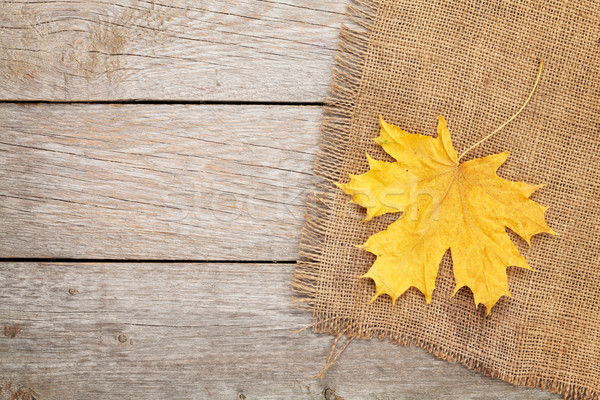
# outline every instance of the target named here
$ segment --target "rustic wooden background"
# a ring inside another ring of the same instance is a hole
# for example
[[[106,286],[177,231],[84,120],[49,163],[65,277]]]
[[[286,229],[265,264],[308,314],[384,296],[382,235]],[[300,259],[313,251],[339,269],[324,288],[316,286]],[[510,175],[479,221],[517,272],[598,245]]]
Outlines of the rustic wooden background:
[[[310,186],[311,168],[318,141],[320,119],[334,61],[338,31],[344,20],[345,0],[135,0],[115,2],[110,0],[0,1],[0,371],[0,399],[393,399],[548,399],[557,397],[540,390],[515,387],[437,359],[421,350],[378,341],[354,341],[322,381],[309,379],[322,368],[333,340],[331,336],[291,332],[311,323],[309,313],[291,309],[290,282],[295,264],[305,196]]]

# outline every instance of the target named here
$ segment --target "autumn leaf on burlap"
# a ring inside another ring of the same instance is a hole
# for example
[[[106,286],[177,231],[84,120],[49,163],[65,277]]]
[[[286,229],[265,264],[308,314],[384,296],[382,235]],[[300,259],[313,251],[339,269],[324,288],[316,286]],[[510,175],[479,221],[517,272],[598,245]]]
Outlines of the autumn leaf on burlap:
[[[506,233],[506,226],[530,243],[531,236],[542,232],[555,233],[545,222],[544,215],[546,208],[529,199],[532,193],[542,186],[510,181],[500,178],[495,171],[507,160],[508,151],[461,163],[453,146],[444,118],[440,116],[436,138],[407,132],[380,119],[381,133],[375,140],[396,162],[376,161],[367,155],[370,170],[362,175],[350,175],[351,182],[337,185],[353,197],[351,201],[366,208],[367,214],[365,221],[387,213],[403,212],[402,216],[385,230],[373,235],[360,247],[376,255],[377,259],[363,278],[370,278],[376,283],[376,293],[372,300],[383,294],[391,296],[393,302],[411,286],[418,288],[430,303],[440,262],[445,252],[450,248],[456,285],[454,293],[464,286],[471,288],[476,305],[483,302],[488,313],[501,296],[509,295],[506,268],[510,266],[532,269]]]

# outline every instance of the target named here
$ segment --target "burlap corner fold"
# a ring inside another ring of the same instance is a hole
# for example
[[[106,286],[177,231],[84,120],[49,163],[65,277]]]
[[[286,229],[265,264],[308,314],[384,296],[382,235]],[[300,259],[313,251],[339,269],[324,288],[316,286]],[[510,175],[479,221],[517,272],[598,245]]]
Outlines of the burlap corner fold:
[[[324,112],[320,150],[314,168],[316,187],[308,198],[306,219],[300,246],[300,260],[293,281],[295,305],[312,311],[315,332],[361,338],[388,338],[396,343],[417,345],[442,358],[456,361],[485,374],[516,384],[544,388],[573,398],[600,399],[600,8],[594,0],[572,2],[537,0],[526,2],[499,1],[389,0],[363,0],[349,7],[353,28],[343,27],[329,96]],[[461,289],[455,296],[450,254],[444,255],[430,306],[416,289],[409,290],[394,305],[386,295],[369,304],[375,288],[371,281],[359,278],[373,263],[372,255],[352,245],[363,243],[370,235],[386,228],[398,215],[384,216],[363,224],[364,212],[332,184],[347,181],[348,173],[363,173],[368,169],[365,151],[377,159],[390,159],[372,140],[378,133],[378,115],[408,131],[434,135],[438,114],[446,116],[455,147],[459,153],[501,124],[516,111],[532,87],[539,59],[546,61],[539,88],[525,111],[509,126],[469,154],[469,159],[509,150],[510,157],[498,174],[510,180],[547,184],[532,199],[550,207],[546,219],[559,236],[535,235],[530,249],[523,240],[508,232],[535,272],[510,267],[507,271],[512,298],[502,298],[487,318],[483,307],[476,309],[469,289]]]

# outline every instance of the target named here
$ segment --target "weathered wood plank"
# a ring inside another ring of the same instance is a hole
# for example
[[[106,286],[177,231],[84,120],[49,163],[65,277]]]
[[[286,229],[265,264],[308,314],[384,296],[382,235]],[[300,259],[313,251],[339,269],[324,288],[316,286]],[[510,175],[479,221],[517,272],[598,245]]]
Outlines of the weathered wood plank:
[[[285,0],[281,1],[259,0],[129,0],[123,1],[97,0],[49,1],[3,1],[0,17],[0,98],[12,100],[36,99],[59,100],[106,100],[129,99],[293,101],[322,101],[326,95],[335,53],[339,28],[343,19],[347,0]]]
[[[305,197],[310,187],[312,163],[316,151],[321,113],[321,107],[264,106],[154,105],[28,105],[0,104],[0,257],[222,260],[295,260],[303,218]]]
[[[321,368],[330,350],[332,337],[307,332],[293,335],[292,331],[308,324],[308,313],[290,309],[289,283],[294,268],[293,264],[152,264],[126,263],[65,264],[57,263],[2,263],[0,269],[0,328],[9,327],[0,338],[0,380],[5,388],[10,381],[12,391],[22,389],[37,393],[39,399],[167,399],[229,399],[242,398],[311,399],[334,398],[333,393],[346,399],[435,399],[543,399],[558,398],[540,390],[519,388],[480,375],[458,365],[439,360],[419,349],[402,347],[375,340],[353,342],[321,382],[308,378]]]

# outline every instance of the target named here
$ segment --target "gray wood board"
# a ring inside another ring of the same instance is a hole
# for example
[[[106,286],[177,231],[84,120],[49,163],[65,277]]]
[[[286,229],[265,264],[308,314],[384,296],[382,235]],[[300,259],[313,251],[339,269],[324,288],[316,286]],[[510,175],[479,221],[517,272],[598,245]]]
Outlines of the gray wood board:
[[[12,392],[32,394],[38,399],[286,399],[347,399],[549,399],[558,397],[537,389],[521,388],[480,375],[462,366],[440,360],[418,348],[404,348],[385,341],[354,340],[321,382],[310,378],[322,368],[331,346],[333,337],[313,334],[308,330],[295,334],[291,332],[310,323],[310,313],[291,309],[289,284],[295,264],[207,263],[1,263],[0,268],[0,330],[0,374],[1,400],[9,399]]]
[[[51,100],[56,101],[136,99],[147,100],[195,100],[315,102],[325,99],[333,65],[339,29],[344,18],[347,0],[284,0],[280,1],[256,0],[128,0],[117,2],[107,0],[3,2],[0,20],[0,100]]]
[[[18,104],[0,103],[0,257],[196,260],[295,260],[304,214],[305,198],[311,186],[313,160],[316,153],[322,107],[277,106],[189,105]]]

